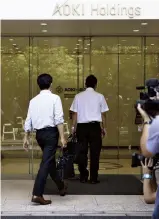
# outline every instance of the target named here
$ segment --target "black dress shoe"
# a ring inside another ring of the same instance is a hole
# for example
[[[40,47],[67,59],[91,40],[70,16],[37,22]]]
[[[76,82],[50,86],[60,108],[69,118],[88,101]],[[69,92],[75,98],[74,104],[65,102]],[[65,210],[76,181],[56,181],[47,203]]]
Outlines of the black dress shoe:
[[[80,182],[83,183],[87,183],[88,179],[88,177],[84,177],[86,178],[80,178]]]
[[[98,180],[90,180],[91,185],[92,184],[97,184],[101,182]]]
[[[89,173],[87,169],[84,177],[82,174],[80,177],[80,182],[82,183],[86,183],[88,181]]]
[[[67,192],[68,186],[69,185],[65,183],[63,189],[59,190],[60,196],[65,196]]]

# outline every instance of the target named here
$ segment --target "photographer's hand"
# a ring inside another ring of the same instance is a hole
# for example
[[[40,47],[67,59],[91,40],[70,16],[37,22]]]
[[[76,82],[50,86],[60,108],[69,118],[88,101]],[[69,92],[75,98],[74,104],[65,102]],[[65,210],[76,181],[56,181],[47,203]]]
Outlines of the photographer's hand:
[[[143,191],[144,199],[147,204],[153,204],[155,202],[156,196],[156,187],[155,189],[153,185],[152,171],[153,170],[149,169],[153,167],[153,159],[151,158],[148,160],[146,157],[144,164],[142,161],[141,163],[143,171]]]
[[[153,167],[153,159],[152,158],[146,159],[148,158],[145,158],[145,162],[144,163],[141,161],[142,168],[143,172],[143,174],[151,174],[152,172],[151,168]]]
[[[138,104],[137,109],[141,115],[144,121],[144,123],[142,135],[140,141],[140,145],[142,154],[146,157],[152,157],[153,155],[147,148],[147,143],[149,132],[149,123],[151,120],[151,119],[147,114],[141,107],[141,104]]]
[[[141,104],[138,104],[137,108],[142,117],[145,123],[146,122],[150,122],[151,119],[150,118],[146,112],[141,108]]]

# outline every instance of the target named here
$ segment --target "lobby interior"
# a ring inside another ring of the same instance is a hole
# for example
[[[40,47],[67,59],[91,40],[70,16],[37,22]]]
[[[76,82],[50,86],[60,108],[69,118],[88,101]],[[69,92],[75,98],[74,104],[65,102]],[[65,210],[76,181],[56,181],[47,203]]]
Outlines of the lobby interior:
[[[98,86],[97,91],[101,92],[105,97],[108,103],[110,110],[107,115],[107,136],[103,140],[103,145],[100,162],[100,174],[132,174],[140,177],[141,173],[141,168],[131,168],[131,156],[133,152],[139,153],[139,141],[141,133],[135,123],[135,118],[136,112],[134,106],[136,100],[139,99],[139,91],[136,90],[136,86],[143,85],[146,78],[159,78],[159,21],[151,20],[131,20],[127,21],[2,21],[1,56],[2,69],[1,74],[2,87],[1,124],[2,150],[2,179],[32,179],[36,175],[41,157],[41,153],[35,140],[35,133],[32,133],[30,149],[28,153],[22,150],[22,142],[24,134],[23,127],[27,111],[29,100],[39,92],[36,82],[38,74],[46,72],[52,75],[54,79],[53,86],[53,91],[60,96],[63,104],[65,119],[65,129],[66,135],[69,135],[71,124],[69,109],[75,95],[79,91],[84,88],[84,82],[86,77],[90,74],[96,75],[98,82]]]

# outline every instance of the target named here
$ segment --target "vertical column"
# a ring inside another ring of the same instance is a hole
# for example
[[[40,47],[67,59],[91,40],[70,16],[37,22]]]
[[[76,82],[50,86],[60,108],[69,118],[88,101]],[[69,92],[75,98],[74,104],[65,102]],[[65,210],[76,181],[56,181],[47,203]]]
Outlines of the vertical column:
[[[84,70],[85,70],[84,66],[85,66],[84,51],[84,37],[82,40],[82,75],[83,73],[82,78],[83,83],[82,84],[84,90],[85,84],[84,77],[85,73]]]
[[[29,101],[33,96],[34,91],[33,78],[33,37],[29,37]],[[33,151],[33,141],[34,137],[32,132],[31,137],[31,143],[29,153],[29,174],[31,174],[33,180],[34,176],[33,166],[34,164],[33,160],[34,162]]]
[[[117,112],[118,116],[117,115],[118,119],[118,123],[117,121],[118,127],[117,126],[118,130],[118,134],[117,139],[118,137],[117,141],[118,145],[117,143],[117,149],[118,147],[117,151],[118,149],[117,153],[117,157],[119,160],[119,145],[120,131],[119,127],[120,123],[119,125],[120,118],[119,105],[119,80],[120,74],[119,76],[120,68],[120,59],[119,54],[120,56],[120,51],[119,36],[118,38],[118,52],[117,50],[118,54],[118,59],[117,57],[118,61],[118,65],[117,69],[118,67],[117,72],[117,82],[118,80],[117,84],[118,82],[117,91],[117,97],[118,95],[117,102],[118,108]]]
[[[91,57],[92,53],[92,40],[91,42],[92,37],[91,36],[89,40],[90,46],[89,54],[90,58],[90,67],[89,71],[90,69],[90,74],[92,74],[92,55]]]

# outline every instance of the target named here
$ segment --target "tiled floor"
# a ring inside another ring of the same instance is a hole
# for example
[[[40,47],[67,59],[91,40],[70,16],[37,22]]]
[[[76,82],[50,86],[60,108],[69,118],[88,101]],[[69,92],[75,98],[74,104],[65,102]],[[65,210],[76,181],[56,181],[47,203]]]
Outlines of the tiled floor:
[[[154,205],[146,205],[143,200],[142,196],[108,196],[102,195],[103,196],[94,195],[96,196],[80,195],[69,195],[69,194],[64,197],[60,197],[57,192],[57,195],[45,197],[52,200],[52,204],[47,206],[41,206],[35,205],[30,202],[31,198],[31,192],[33,184],[33,180],[2,180],[2,197],[1,202],[2,210],[2,215],[42,215],[40,216],[47,215],[122,215],[120,216],[129,215],[134,215],[151,216],[153,211]]]

